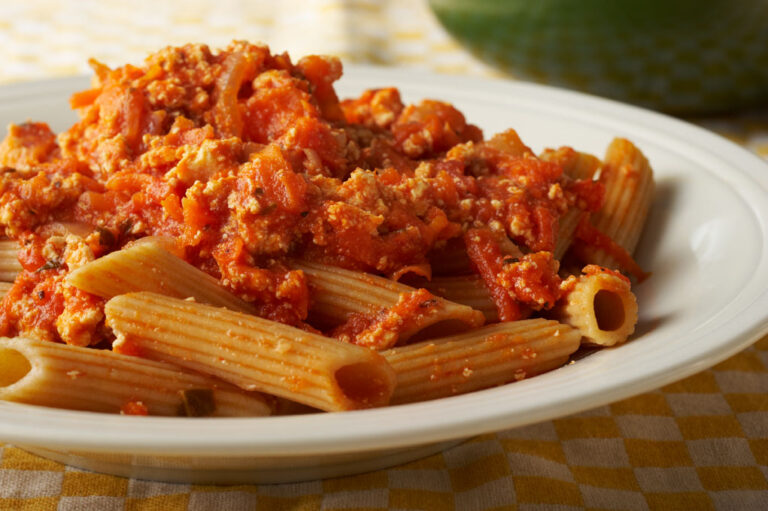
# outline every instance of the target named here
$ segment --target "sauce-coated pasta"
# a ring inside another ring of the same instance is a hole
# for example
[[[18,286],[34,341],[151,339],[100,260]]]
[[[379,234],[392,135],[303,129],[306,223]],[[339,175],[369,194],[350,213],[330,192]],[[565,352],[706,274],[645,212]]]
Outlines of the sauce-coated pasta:
[[[240,314],[252,314],[293,328],[263,329],[286,337],[299,329],[332,342],[356,344],[371,350],[386,350],[450,335],[456,345],[471,351],[454,336],[481,339],[483,323],[555,317],[567,301],[581,268],[598,252],[609,274],[620,271],[643,278],[630,253],[642,228],[653,188],[650,166],[636,147],[623,139],[612,144],[604,176],[637,176],[639,198],[614,188],[619,179],[593,178],[591,170],[601,165],[598,158],[563,147],[537,155],[511,130],[488,137],[451,104],[429,99],[406,106],[395,88],[370,89],[357,98],[339,101],[332,83],[342,75],[342,64],[334,57],[307,56],[294,63],[286,54],[273,54],[263,45],[235,42],[217,54],[202,44],[164,49],[148,57],[142,66],[128,65],[114,69],[92,60],[93,88],[74,94],[70,101],[81,120],[57,136],[41,121],[11,126],[0,148],[0,226],[7,239],[0,257],[4,278],[14,281],[0,305],[0,336],[21,337],[150,357],[150,350],[131,352],[130,313],[111,320],[105,314],[106,301],[123,293],[147,291],[228,307]],[[565,344],[527,334],[504,341],[523,350],[509,376],[495,368],[491,378],[468,366],[460,378],[479,378],[476,383],[441,386],[440,396],[517,380],[535,354],[529,338],[555,353],[560,364],[578,347],[578,325]],[[304,395],[313,379],[294,382]],[[632,247],[623,244],[621,234],[631,229]],[[312,356],[291,363],[323,365]],[[531,375],[552,367],[530,363]],[[399,395],[394,381],[381,396]],[[622,343],[634,326],[622,325]],[[622,213],[619,221],[611,223],[613,209]],[[365,384],[358,374],[348,387]],[[608,225],[617,242],[599,229]],[[279,396],[290,399],[291,384]],[[326,409],[345,409],[344,401]],[[290,346],[277,340],[266,346]],[[370,406],[386,404],[377,397]],[[611,212],[603,209],[608,196]],[[385,367],[379,374],[396,374]]]

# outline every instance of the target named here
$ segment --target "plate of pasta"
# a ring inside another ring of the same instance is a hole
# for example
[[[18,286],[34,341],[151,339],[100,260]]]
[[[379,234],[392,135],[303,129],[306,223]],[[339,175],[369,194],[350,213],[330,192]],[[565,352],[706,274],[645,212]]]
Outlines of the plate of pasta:
[[[0,146],[0,288],[0,440],[73,465],[116,474],[173,481],[280,482],[320,478],[380,468],[424,456],[470,436],[559,417],[644,392],[702,370],[748,346],[768,330],[768,241],[768,168],[758,157],[709,132],[655,113],[590,96],[530,84],[362,67],[343,70],[337,58],[310,56],[295,61],[262,45],[237,42],[218,52],[199,44],[161,50],[141,64],[110,68],[93,60],[94,76],[0,87],[0,119],[10,126]]]

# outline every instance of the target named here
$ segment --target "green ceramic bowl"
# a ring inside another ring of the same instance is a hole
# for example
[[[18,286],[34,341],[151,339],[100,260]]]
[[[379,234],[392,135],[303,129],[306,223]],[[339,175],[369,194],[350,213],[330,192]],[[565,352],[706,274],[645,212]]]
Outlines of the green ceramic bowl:
[[[481,59],[519,78],[578,89],[674,113],[701,113],[739,109],[768,103],[768,0],[429,0],[437,17],[449,32]]]

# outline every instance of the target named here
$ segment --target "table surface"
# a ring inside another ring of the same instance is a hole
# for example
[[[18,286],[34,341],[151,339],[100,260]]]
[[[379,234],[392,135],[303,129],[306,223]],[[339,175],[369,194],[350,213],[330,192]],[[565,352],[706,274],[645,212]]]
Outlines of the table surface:
[[[0,444],[0,509],[133,509],[137,510],[216,509],[462,509],[756,509],[768,503],[768,337],[713,368],[652,392],[576,415],[526,427],[481,436],[445,452],[403,466],[357,476],[287,485],[245,485],[224,487],[159,483],[89,473],[34,456],[12,446]],[[182,2],[132,1],[129,9],[123,1],[29,1],[0,4],[0,84],[90,72],[85,61],[92,56],[110,65],[141,61],[147,53],[165,45],[199,41],[218,47],[234,39],[260,40],[294,55],[332,52],[347,62],[405,66],[449,73],[499,77],[500,73],[482,64],[449,38],[422,2],[359,0],[282,1],[188,0]],[[768,159],[768,110],[692,119],[697,123],[724,135]]]

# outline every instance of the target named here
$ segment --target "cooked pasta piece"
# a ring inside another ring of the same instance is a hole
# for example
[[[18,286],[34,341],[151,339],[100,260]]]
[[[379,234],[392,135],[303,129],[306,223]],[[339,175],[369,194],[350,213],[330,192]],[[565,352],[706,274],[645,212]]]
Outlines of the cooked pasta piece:
[[[605,201],[601,210],[591,216],[591,224],[604,235],[611,239],[630,254],[634,252],[647,217],[653,195],[654,185],[652,170],[646,158],[638,148],[628,140],[617,138],[612,141],[607,150],[600,178],[605,187]],[[585,247],[584,261],[613,269],[624,269],[612,254],[598,246],[589,245]]]
[[[584,211],[577,207],[573,207],[560,217],[558,227],[557,239],[553,254],[556,259],[560,260],[563,256],[571,244],[576,230],[585,214]]]
[[[498,310],[481,278],[474,275],[464,275],[452,277],[435,277],[429,281],[425,279],[419,282],[419,286],[425,288],[435,295],[443,297],[452,301],[466,305],[482,312],[488,322],[498,322]]]
[[[595,156],[587,153],[576,151],[573,159],[566,164],[563,168],[564,174],[574,179],[581,179],[592,180],[601,165],[601,161]]]
[[[573,179],[592,180],[601,165],[600,159],[593,155],[575,150],[569,147],[562,147],[556,150],[552,149],[545,150],[539,158],[546,161],[555,162],[561,165],[564,175],[568,176]]]
[[[22,267],[18,259],[19,244],[13,240],[0,240],[0,281],[7,282],[13,282],[18,274],[22,269]]]
[[[553,317],[578,329],[584,337],[582,342],[604,346],[610,346],[625,342],[633,332],[638,318],[638,309],[635,297],[631,291],[628,279],[620,274],[590,264],[585,269],[585,275],[580,276],[571,291],[565,296],[563,304],[557,306],[552,312]]]
[[[579,346],[580,333],[567,325],[541,318],[490,325],[459,335],[395,348],[382,352],[397,374],[397,386],[391,403],[406,403],[456,395],[515,381],[562,366]]]
[[[216,279],[184,261],[164,248],[161,240],[148,240],[112,253],[91,262],[74,271],[68,275],[66,281],[77,288],[105,298],[109,298],[122,294],[139,291],[153,292],[178,298],[191,297],[200,302],[223,307],[236,311],[253,313],[255,309],[248,303],[240,299],[222,287]]]
[[[111,351],[77,347],[63,344],[24,338],[1,338],[0,343],[0,399],[4,400],[37,405],[98,412],[161,415],[263,416],[271,414],[271,408],[264,396],[255,392],[246,392],[228,383],[205,376],[186,372],[173,365],[115,353]],[[189,402],[193,396],[202,396],[197,406]]]
[[[218,377],[247,390],[258,390],[328,411],[336,411],[380,406],[388,403],[395,384],[395,375],[383,357],[370,349],[328,338],[254,316],[151,293],[142,292],[123,295],[110,299],[105,308],[107,323],[117,335],[115,350],[171,363]]]
[[[314,318],[322,323],[333,325],[345,322],[352,313],[372,313],[395,306],[404,294],[416,292],[414,288],[383,277],[305,261],[297,261],[292,264],[294,268],[303,270],[313,291],[313,299],[311,305],[311,312]],[[427,329],[432,333],[442,331],[453,332],[479,326],[484,323],[483,313],[467,306],[437,297],[433,299],[423,313],[411,318],[406,326],[398,332],[398,342],[402,342]],[[363,339],[358,339],[357,343],[374,345]]]

